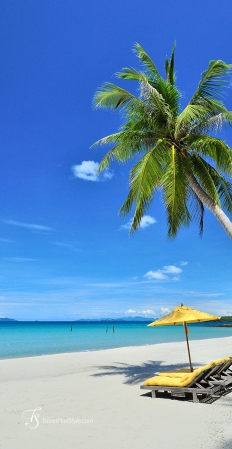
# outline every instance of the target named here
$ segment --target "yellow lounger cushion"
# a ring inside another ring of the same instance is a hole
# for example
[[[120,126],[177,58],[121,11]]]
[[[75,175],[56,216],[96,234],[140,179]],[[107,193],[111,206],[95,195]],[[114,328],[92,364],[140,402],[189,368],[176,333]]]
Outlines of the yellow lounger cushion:
[[[222,359],[216,360],[209,364],[196,369],[192,372],[184,372],[181,370],[173,372],[163,372],[158,375],[146,380],[144,383],[145,386],[164,386],[183,387],[187,386],[203,371],[209,368],[212,368],[218,364],[227,362],[231,358],[226,358]]]

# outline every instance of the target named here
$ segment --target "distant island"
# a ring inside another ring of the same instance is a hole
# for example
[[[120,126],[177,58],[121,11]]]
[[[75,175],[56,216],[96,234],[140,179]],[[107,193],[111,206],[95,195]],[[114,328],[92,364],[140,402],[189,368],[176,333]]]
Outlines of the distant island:
[[[108,322],[106,323],[113,322],[147,322],[149,323],[155,320],[155,318],[151,318],[138,316],[133,316],[135,317],[127,316],[129,317],[113,318],[99,318],[93,319],[95,318],[90,318],[74,320],[65,320],[64,322],[69,322],[73,323],[82,322]],[[11,318],[4,317],[0,317],[0,322],[17,322],[19,321]],[[42,323],[48,321],[38,320],[29,320],[31,322]],[[58,322],[62,322],[61,320],[56,320],[53,322],[57,321]],[[26,322],[27,320],[22,320]]]
[[[9,318],[4,317],[0,317],[0,321],[6,322],[10,322],[15,321],[13,322],[17,321],[17,320]]]
[[[126,316],[128,317],[114,318],[105,318],[91,319],[91,318],[75,320],[75,322],[151,322],[155,320],[155,318],[144,317],[138,316],[130,317],[132,316]]]
[[[195,323],[194,324],[205,326],[222,327],[232,327],[232,316],[222,316],[219,320],[211,321],[207,322]]]
[[[232,316],[222,316],[220,320],[222,322],[224,323],[222,324],[216,324],[217,327],[232,327]]]
[[[158,318],[150,317],[136,316],[132,317],[131,315],[126,317],[114,318],[84,318],[76,320],[58,320],[52,321],[48,320],[50,322],[68,322],[72,323],[89,322],[99,322],[106,323],[113,322],[111,323],[130,322],[139,322],[150,323],[156,320]],[[228,327],[232,327],[232,316],[223,316],[217,321],[213,321],[196,323],[192,323],[192,325],[209,326]],[[15,319],[4,317],[0,317],[0,322],[21,322]],[[44,320],[29,320],[31,322],[45,323],[47,320],[43,321]],[[22,320],[26,322],[27,320]]]

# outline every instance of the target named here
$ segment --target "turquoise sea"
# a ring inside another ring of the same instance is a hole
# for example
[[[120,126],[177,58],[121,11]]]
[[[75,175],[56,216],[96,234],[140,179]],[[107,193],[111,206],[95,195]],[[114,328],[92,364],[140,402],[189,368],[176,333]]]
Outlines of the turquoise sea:
[[[185,334],[182,326],[152,327],[147,327],[147,323],[123,322],[125,323],[109,322],[77,322],[73,323],[67,322],[0,322],[0,359],[32,356],[70,352],[87,351],[132,346],[146,345],[166,342],[181,341],[185,341]],[[194,340],[232,336],[232,328],[196,325],[189,325],[189,336],[190,340]],[[108,332],[105,331],[108,326]]]

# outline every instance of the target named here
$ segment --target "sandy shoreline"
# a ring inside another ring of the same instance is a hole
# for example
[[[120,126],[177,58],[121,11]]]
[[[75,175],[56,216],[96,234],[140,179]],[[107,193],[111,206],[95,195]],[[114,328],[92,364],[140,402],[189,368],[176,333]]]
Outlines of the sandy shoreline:
[[[0,360],[1,402],[1,426],[0,447],[5,449],[26,448],[45,449],[49,448],[64,449],[82,448],[86,449],[99,448],[103,449],[156,448],[204,448],[221,449],[232,448],[232,394],[221,398],[211,405],[199,404],[178,400],[152,399],[144,394],[138,387],[145,379],[162,370],[189,366],[185,341],[144,346],[109,349],[99,351],[81,352],[12,359]],[[191,352],[194,366],[204,365],[214,359],[232,355],[232,337],[191,341]],[[27,410],[36,410],[39,416],[30,423],[28,417],[31,412],[21,415]]]

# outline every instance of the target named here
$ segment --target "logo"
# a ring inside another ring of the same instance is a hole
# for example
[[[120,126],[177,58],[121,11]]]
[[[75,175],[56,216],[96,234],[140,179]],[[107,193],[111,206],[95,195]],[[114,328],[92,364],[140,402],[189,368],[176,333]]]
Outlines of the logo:
[[[37,413],[42,410],[42,407],[37,407],[37,408],[24,411],[22,414],[22,417],[26,422],[23,424],[27,427],[32,430],[37,429],[41,421],[43,425],[44,424],[78,424],[91,424],[93,423],[93,419],[81,419],[77,417],[73,418],[63,418],[59,417],[55,418],[47,418],[42,417],[40,420],[40,413]]]
[[[32,410],[27,410],[22,413],[22,417],[25,421],[26,419],[25,426],[32,430],[36,429],[39,425],[39,420],[40,414],[38,413],[36,413],[42,409],[41,407],[37,407],[36,409]]]

